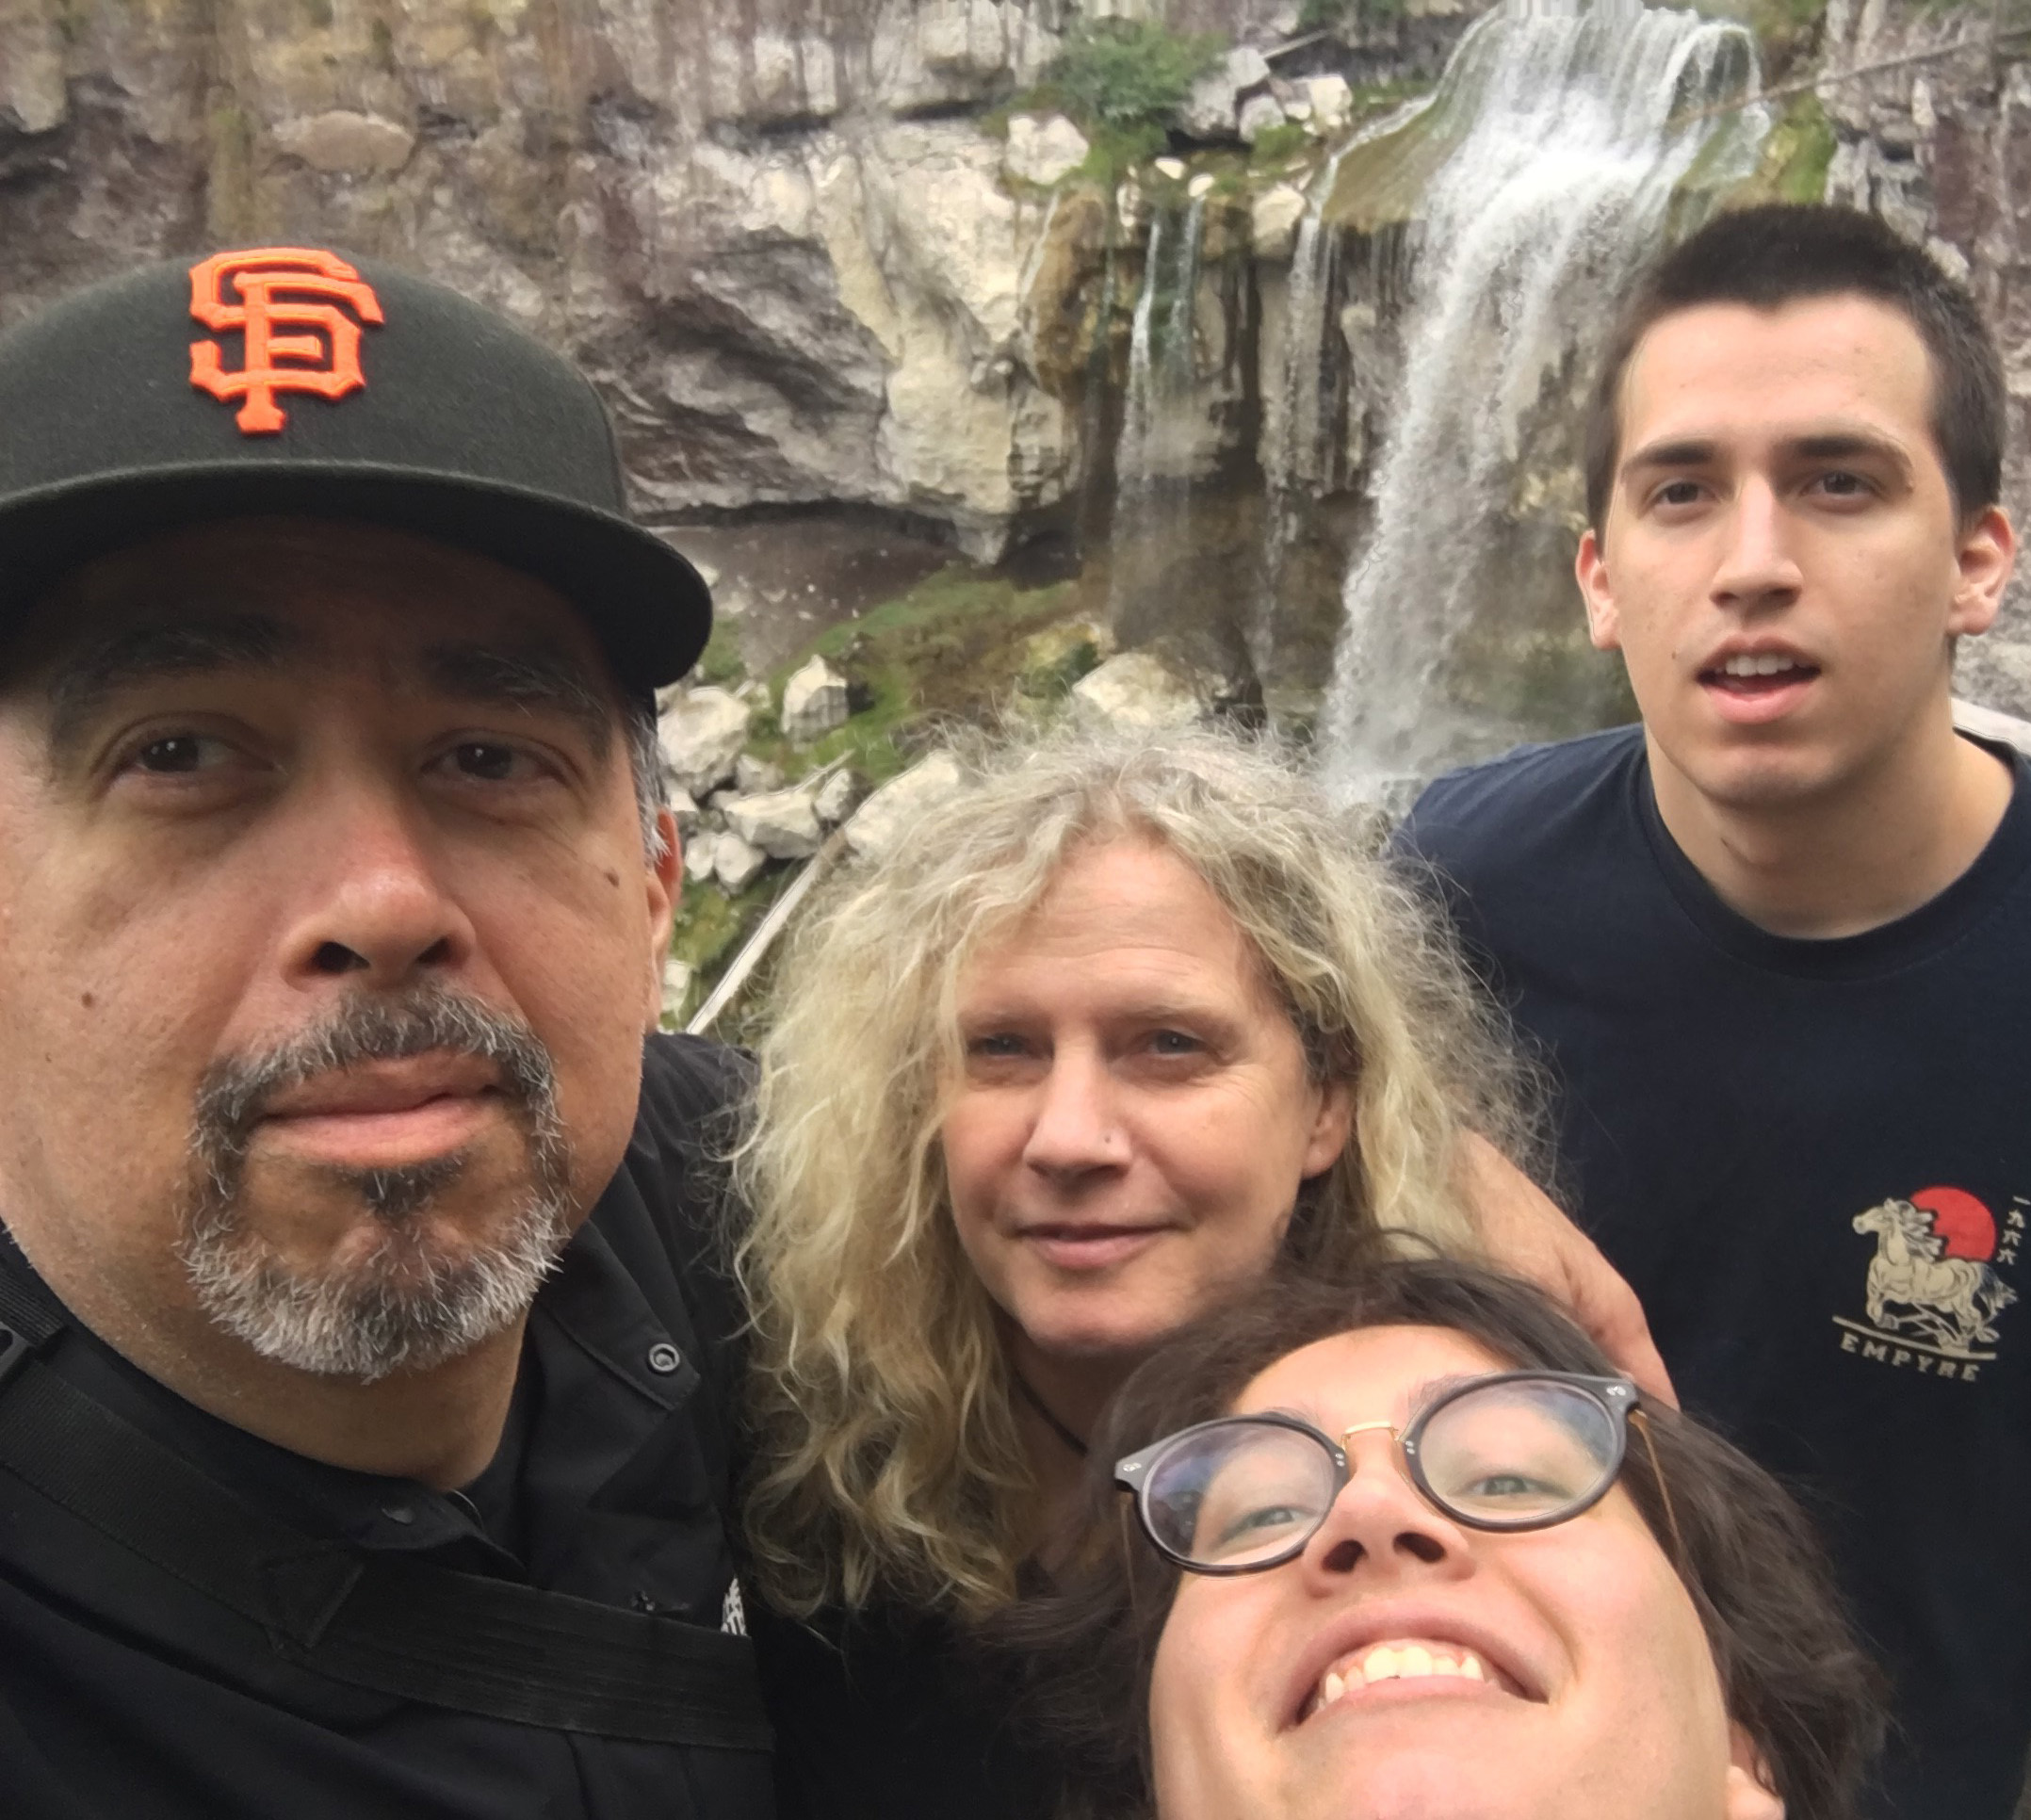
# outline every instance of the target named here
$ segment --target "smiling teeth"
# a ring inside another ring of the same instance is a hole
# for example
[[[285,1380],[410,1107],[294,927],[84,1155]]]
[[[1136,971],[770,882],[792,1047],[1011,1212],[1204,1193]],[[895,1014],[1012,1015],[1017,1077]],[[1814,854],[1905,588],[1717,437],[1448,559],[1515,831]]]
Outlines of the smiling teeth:
[[[1348,1692],[1384,1681],[1444,1677],[1487,1682],[1494,1680],[1483,1659],[1466,1646],[1411,1641],[1381,1644],[1323,1674],[1312,1707],[1314,1712],[1335,1703]]]
[[[1800,667],[1795,659],[1779,654],[1743,655],[1730,658],[1721,666],[1722,674],[1732,676],[1747,677],[1776,674],[1788,670]]]

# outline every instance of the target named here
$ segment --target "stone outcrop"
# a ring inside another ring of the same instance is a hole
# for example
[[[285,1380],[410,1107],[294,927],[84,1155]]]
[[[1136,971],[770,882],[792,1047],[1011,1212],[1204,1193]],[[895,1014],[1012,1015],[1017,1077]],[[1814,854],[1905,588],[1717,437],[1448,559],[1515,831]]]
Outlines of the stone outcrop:
[[[792,788],[735,799],[725,809],[727,822],[734,835],[772,859],[804,858],[816,853],[823,838],[811,794],[804,789]]]
[[[1987,38],[1991,15],[1981,9],[1938,8],[1909,0],[1829,0],[1819,63],[1828,73],[1895,63],[1896,67],[1824,87],[1822,100],[1838,139],[1827,177],[1827,199],[1872,208],[1906,234],[1925,243],[1948,268],[1964,277],[2000,335],[2008,399],[2003,500],[2020,529],[2031,522],[2031,70],[2022,35],[1992,51]],[[2031,713],[2031,573],[2021,563],[1998,625],[1983,638],[1962,641],[1958,662],[1958,692],[2014,714]]]
[[[932,804],[951,793],[962,781],[957,764],[949,754],[938,752],[888,782],[871,795],[844,825],[847,844],[855,856],[871,857],[889,852],[908,837],[918,816]]]
[[[1244,30],[1270,8],[1244,0],[707,0],[577,8],[468,0],[154,0],[147,7],[0,0],[0,326],[76,283],[225,240],[327,243],[418,266],[517,318],[587,366],[614,410],[638,502],[655,519],[840,502],[910,513],[989,560],[1031,519],[1064,499],[1078,471],[1079,420],[1035,369],[1023,315],[1058,181],[1086,154],[1083,138],[1064,119],[1021,120],[1003,146],[967,117],[1039,76],[1080,16],[1169,17],[1184,29]]]
[[[845,723],[851,713],[849,683],[821,657],[815,655],[788,678],[784,687],[780,717],[783,732],[791,741],[805,744]]]
[[[670,691],[660,712],[659,738],[668,782],[693,798],[703,798],[732,778],[747,739],[752,711],[748,704],[723,689],[704,687]]]
[[[1071,691],[1072,713],[1080,724],[1099,731],[1157,732],[1194,724],[1206,716],[1206,696],[1198,682],[1151,650],[1131,650],[1110,658],[1076,683]]]

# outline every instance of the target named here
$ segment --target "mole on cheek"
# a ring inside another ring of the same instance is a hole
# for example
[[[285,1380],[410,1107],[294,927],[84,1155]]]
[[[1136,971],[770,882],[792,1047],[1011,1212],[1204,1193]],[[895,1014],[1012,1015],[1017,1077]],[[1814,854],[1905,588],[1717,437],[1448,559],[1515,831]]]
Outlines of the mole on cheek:
[[[95,996],[91,991],[88,990],[81,993],[80,1001],[82,1007],[89,1010],[94,1007],[96,1002]]]
[[[610,886],[618,889],[623,882],[617,870],[609,869],[604,873]]]

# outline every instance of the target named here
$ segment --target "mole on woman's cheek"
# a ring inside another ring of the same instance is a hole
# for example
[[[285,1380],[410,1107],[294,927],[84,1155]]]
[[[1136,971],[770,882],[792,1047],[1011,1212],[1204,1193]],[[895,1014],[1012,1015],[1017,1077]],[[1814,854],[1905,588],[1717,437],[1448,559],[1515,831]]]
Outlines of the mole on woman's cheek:
[[[622,884],[621,876],[617,870],[609,869],[606,870],[605,875],[609,885],[615,888],[619,888]]]

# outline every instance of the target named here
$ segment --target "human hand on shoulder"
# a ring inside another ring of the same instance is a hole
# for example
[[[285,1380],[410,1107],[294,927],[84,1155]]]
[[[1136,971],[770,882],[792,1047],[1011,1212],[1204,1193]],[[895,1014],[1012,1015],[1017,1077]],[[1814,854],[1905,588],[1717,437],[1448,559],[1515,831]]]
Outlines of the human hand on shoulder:
[[[1616,1365],[1633,1378],[1645,1391],[1677,1407],[1679,1402],[1638,1297],[1592,1241],[1520,1169],[1484,1137],[1470,1131],[1463,1140],[1460,1166],[1465,1193],[1489,1262],[1539,1285],[1566,1305]]]

